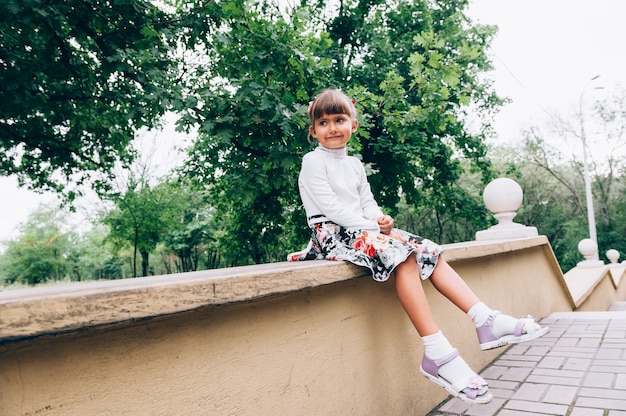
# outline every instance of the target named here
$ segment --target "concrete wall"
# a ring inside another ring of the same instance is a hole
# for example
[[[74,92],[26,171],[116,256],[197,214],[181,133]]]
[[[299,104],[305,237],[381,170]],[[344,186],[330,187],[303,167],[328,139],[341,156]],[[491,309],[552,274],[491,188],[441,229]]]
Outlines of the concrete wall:
[[[575,311],[591,311],[606,310],[611,303],[626,300],[626,284],[622,284],[623,277],[626,275],[626,264],[613,264],[605,265],[601,262],[593,263],[589,267],[584,260],[574,268],[565,273],[564,278],[569,291],[573,298]]]
[[[393,282],[377,283],[363,269],[340,262],[314,261],[291,264],[285,263],[119,281],[86,283],[0,293],[0,415],[81,415],[423,415],[448,396],[444,391],[418,374],[423,351],[420,340],[396,298]],[[491,306],[514,315],[531,314],[539,318],[556,311],[572,311],[574,303],[545,236],[499,243],[466,243],[447,246],[446,257],[480,297]],[[503,349],[480,352],[472,322],[438,293],[427,280],[425,288],[436,317],[446,335],[476,371],[486,367]]]

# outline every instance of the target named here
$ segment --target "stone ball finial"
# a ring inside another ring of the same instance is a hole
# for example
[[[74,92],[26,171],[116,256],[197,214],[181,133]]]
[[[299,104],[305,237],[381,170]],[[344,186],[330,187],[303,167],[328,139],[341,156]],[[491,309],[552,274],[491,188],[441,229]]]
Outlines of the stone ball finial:
[[[617,263],[618,259],[619,259],[620,255],[619,251],[614,249],[610,249],[606,252],[606,256],[608,260],[612,263]]]
[[[587,259],[591,259],[598,249],[598,244],[590,238],[583,238],[578,244],[578,250],[583,257]]]
[[[580,241],[578,245],[578,251],[582,254],[585,259],[589,260],[593,259],[594,256],[598,249],[597,243],[591,239],[587,238]]]
[[[578,249],[580,253],[584,256],[585,260],[578,263],[577,266],[586,268],[591,267],[597,267],[604,266],[604,263],[600,260],[596,260],[597,256],[598,248],[597,243],[591,239],[587,238],[580,241],[578,245]]]
[[[501,225],[507,225],[511,224],[513,219],[516,215],[517,209],[521,206],[523,199],[523,191],[519,184],[513,180],[508,178],[498,178],[489,183],[485,188],[483,194],[483,199],[487,208],[494,213],[494,217],[498,220]]]
[[[538,234],[536,228],[512,222],[517,210],[521,206],[523,199],[523,192],[521,186],[513,180],[508,178],[499,178],[490,182],[485,188],[483,192],[483,199],[486,206],[494,215],[499,223],[486,230],[477,231],[476,236],[476,240],[481,241],[536,237]]]

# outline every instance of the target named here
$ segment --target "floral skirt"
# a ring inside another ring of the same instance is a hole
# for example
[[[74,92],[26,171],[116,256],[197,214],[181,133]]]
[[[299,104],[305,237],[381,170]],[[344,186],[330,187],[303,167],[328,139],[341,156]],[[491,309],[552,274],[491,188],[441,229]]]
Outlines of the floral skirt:
[[[431,275],[443,250],[443,247],[429,240],[399,229],[393,229],[405,240],[395,239],[378,232],[343,227],[331,222],[323,222],[312,225],[312,238],[305,250],[288,255],[288,261],[298,261],[318,259],[339,260],[345,260],[357,265],[367,267],[371,270],[374,280],[381,281],[388,280],[395,267],[405,261],[411,254],[415,255],[419,267],[421,279],[427,279]]]

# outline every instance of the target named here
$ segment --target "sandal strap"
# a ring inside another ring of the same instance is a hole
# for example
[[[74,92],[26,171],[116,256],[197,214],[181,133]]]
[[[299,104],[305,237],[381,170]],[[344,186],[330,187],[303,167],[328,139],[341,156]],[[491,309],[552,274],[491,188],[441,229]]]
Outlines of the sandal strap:
[[[464,382],[458,382],[447,381],[451,387],[457,392],[463,392],[470,399],[474,400],[479,394],[483,387],[487,386],[486,381],[476,374]],[[434,360],[425,355],[424,355],[421,366],[422,370],[428,373],[434,378],[442,378],[439,374],[439,368],[445,365],[459,356],[458,350],[454,348],[452,352],[444,356]]]
[[[499,339],[493,333],[492,329],[495,318],[501,312],[497,310],[493,310],[490,314],[485,322],[481,326],[476,329],[480,344],[481,343],[490,342]]]
[[[534,328],[535,320],[530,315],[520,318],[517,322],[514,331],[514,336],[521,336],[525,327],[526,329],[526,333],[531,334],[535,332],[535,326]],[[526,325],[530,323],[532,325]]]
[[[424,356],[422,362],[422,366],[423,370],[427,372],[434,377],[439,377],[438,372],[439,368],[456,358],[459,354],[456,348],[449,354],[434,360],[425,355]]]
[[[456,358],[459,354],[458,355],[458,351],[456,348],[449,354],[434,360],[433,361],[438,368],[439,368]]]

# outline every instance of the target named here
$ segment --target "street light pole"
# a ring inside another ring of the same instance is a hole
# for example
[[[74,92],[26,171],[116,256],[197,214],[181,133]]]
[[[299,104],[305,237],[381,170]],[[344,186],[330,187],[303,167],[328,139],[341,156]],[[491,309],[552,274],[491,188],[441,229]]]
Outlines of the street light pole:
[[[583,106],[583,96],[588,86],[601,75],[596,75],[588,81],[581,92],[579,101],[580,117],[580,124],[581,137],[583,148],[584,181],[585,183],[586,198],[589,234],[589,238],[597,244],[597,238],[594,207],[593,200],[589,168],[587,158],[587,151],[586,136],[584,127]],[[595,260],[599,260],[598,252],[596,251],[595,256]]]

